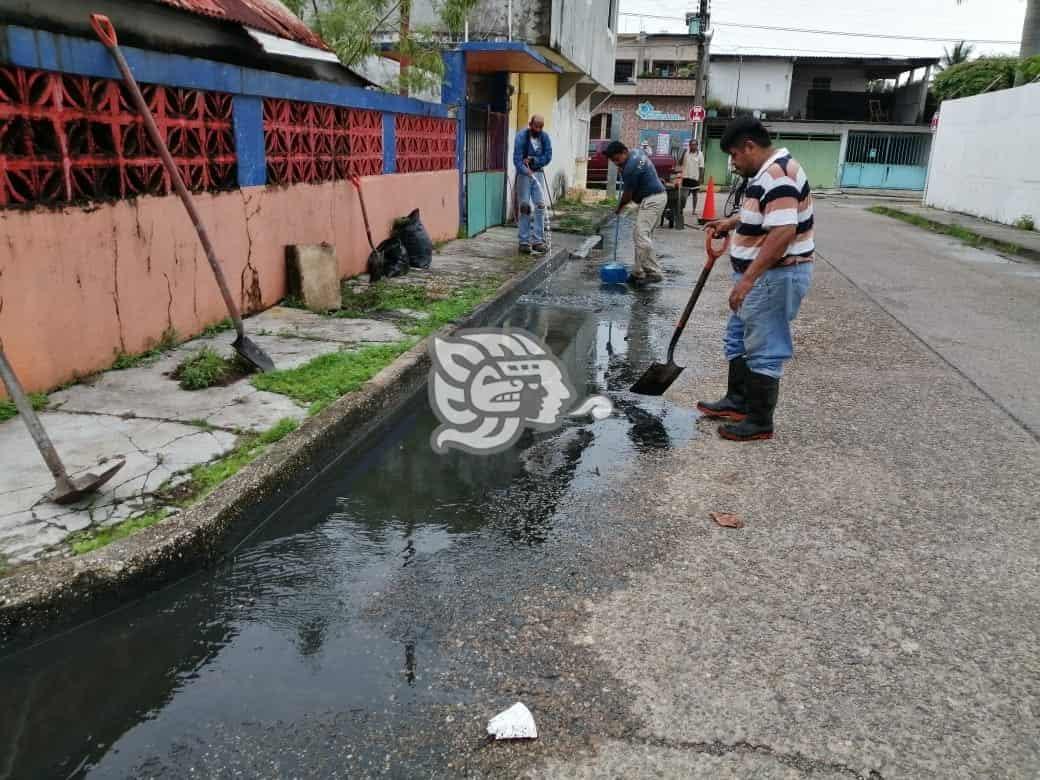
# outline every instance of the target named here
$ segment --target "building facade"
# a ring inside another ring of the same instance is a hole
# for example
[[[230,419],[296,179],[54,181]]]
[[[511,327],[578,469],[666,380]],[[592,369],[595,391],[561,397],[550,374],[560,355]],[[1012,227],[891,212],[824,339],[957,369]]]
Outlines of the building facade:
[[[646,142],[658,153],[670,153],[677,156],[692,136],[694,128],[689,115],[696,102],[698,65],[704,38],[698,34],[671,34],[649,35],[640,33],[636,35],[619,35],[613,77],[613,95],[597,107],[592,118],[592,138],[604,139],[616,136],[628,146],[634,148]],[[621,123],[619,129],[613,128],[615,122]]]
[[[454,106],[465,123],[464,217],[469,235],[509,219],[516,173],[512,163],[512,139],[534,113],[542,115],[553,144],[554,156],[545,176],[556,197],[585,184],[592,106],[605,100],[612,88],[618,9],[618,0],[590,0],[581,4],[562,0],[483,0],[471,13],[461,40],[444,26],[435,0],[412,0],[409,25],[430,29],[445,42],[447,67],[442,102]],[[391,58],[401,21],[391,19],[376,36]]]
[[[708,78],[709,116],[706,126],[706,170],[718,182],[728,180],[727,159],[716,144],[729,118],[750,113],[763,119],[778,144],[788,147],[804,166],[812,184],[818,188],[924,189],[932,136],[929,121],[934,110],[927,97],[930,74],[938,60],[927,58],[793,57],[712,54]]]

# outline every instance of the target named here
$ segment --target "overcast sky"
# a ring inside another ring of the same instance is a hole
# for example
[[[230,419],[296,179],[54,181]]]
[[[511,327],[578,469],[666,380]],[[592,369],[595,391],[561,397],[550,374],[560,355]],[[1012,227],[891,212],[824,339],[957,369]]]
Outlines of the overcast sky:
[[[934,38],[1016,41],[1012,44],[978,43],[977,53],[1017,53],[1025,9],[1025,0],[964,0],[959,6],[956,0],[712,0],[713,53],[810,54],[847,54],[917,56],[941,56],[945,44],[941,42],[766,31],[727,25],[733,23]],[[683,14],[699,5],[698,0],[621,0],[621,32],[685,32]],[[672,19],[659,19],[654,16],[676,17]]]

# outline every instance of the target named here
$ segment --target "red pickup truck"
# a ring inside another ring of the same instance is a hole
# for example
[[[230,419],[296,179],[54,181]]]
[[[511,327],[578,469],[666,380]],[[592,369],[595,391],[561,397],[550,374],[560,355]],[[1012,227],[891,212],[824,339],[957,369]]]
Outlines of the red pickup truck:
[[[610,139],[590,140],[588,156],[587,173],[587,187],[592,188],[606,187],[608,167],[609,162],[604,153],[606,146],[610,143]],[[669,182],[677,165],[672,156],[668,154],[663,155],[653,154],[651,158],[659,176],[665,184]]]

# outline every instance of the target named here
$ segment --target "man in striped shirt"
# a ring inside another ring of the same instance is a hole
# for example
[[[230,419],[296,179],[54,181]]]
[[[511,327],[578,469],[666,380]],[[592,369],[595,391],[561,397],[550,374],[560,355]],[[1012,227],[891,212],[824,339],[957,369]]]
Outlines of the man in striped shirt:
[[[730,362],[727,394],[718,402],[698,402],[698,408],[706,417],[733,421],[718,428],[721,436],[729,440],[744,441],[773,438],[773,419],[784,363],[794,355],[790,327],[811,284],[815,246],[813,236],[813,200],[804,170],[786,149],[775,149],[766,128],[756,119],[743,116],[729,125],[721,140],[722,150],[730,155],[735,169],[749,180],[739,215],[708,224],[707,230],[719,234],[736,230],[730,253],[734,285],[729,298],[731,313],[724,338],[725,358]]]

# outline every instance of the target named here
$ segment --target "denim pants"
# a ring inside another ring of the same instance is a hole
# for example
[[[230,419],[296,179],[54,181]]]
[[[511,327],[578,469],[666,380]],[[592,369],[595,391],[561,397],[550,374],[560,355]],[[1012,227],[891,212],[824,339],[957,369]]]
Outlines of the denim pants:
[[[730,315],[724,338],[724,348],[727,362],[743,355],[751,371],[777,378],[782,376],[784,363],[793,356],[793,347],[790,324],[797,316],[802,300],[810,288],[813,272],[813,262],[775,268],[760,276],[737,312]],[[734,283],[743,277],[743,273],[733,273]]]
[[[527,175],[519,173],[516,181],[517,195],[519,240],[519,244],[538,244],[544,242],[544,231],[545,199],[543,190],[538,180],[532,175]],[[534,214],[533,237],[532,234],[532,210]]]

